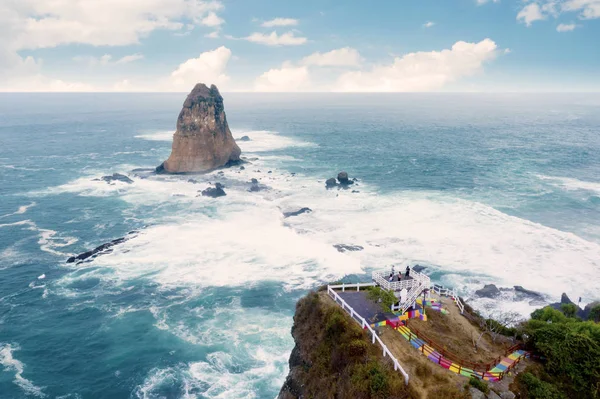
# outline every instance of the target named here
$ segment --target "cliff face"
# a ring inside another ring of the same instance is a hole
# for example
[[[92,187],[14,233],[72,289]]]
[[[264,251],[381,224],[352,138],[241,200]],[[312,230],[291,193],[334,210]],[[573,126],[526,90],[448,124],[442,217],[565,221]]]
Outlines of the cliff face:
[[[324,293],[310,293],[298,302],[292,332],[296,344],[289,359],[290,371],[277,399],[322,398],[411,398],[415,397],[408,387],[404,385],[403,379],[381,355],[379,348],[371,344],[365,332]]]
[[[216,86],[212,85],[209,89],[205,84],[197,84],[185,100],[177,121],[177,129],[173,137],[172,151],[168,159],[159,167],[159,171],[170,173],[190,173],[203,172],[223,166],[229,162],[239,161],[241,152],[234,140],[228,126],[224,109],[223,100]]]

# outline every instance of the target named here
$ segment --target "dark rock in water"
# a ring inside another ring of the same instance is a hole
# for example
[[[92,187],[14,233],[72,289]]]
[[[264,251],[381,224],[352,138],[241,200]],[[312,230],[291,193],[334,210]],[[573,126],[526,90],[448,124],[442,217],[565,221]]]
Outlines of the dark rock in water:
[[[188,179],[187,182],[194,184],[198,184],[198,181],[194,179]]]
[[[488,284],[483,287],[483,288],[476,291],[475,294],[480,297],[489,298],[495,298],[500,295],[500,290],[493,284]]]
[[[426,269],[427,267],[419,265],[416,265],[412,267],[412,270],[416,272],[420,272],[419,273]]]
[[[72,257],[68,258],[66,262],[69,263],[75,263],[87,262],[91,261],[98,256],[105,254],[111,253],[113,251],[113,247],[126,241],[134,237],[137,233],[137,231],[130,231],[127,236],[119,238],[103,244],[91,250]]]
[[[567,295],[566,293],[562,293],[561,298],[560,304],[574,304]]]
[[[337,244],[336,244],[332,246],[335,247],[338,251],[342,253],[348,251],[352,251],[350,252],[356,251],[360,251],[364,249],[364,247],[357,245]]]
[[[334,188],[338,186],[337,182],[335,178],[330,178],[326,180],[325,185],[326,183],[326,188],[329,189]]]
[[[356,190],[352,190],[352,193],[360,193],[360,191]]]
[[[164,162],[155,168],[155,173],[158,174],[162,174],[167,173],[164,166]]]
[[[271,174],[273,172],[270,170],[266,173]]]
[[[290,212],[284,212],[283,214],[285,219],[286,218],[294,216],[297,216],[304,213],[309,213],[313,211],[310,208],[304,207],[296,211]]]
[[[113,173],[113,174],[114,175],[104,176],[100,179],[94,179],[97,180],[102,180],[108,183],[110,183],[114,181],[118,181],[123,182],[129,184],[133,183],[133,180],[126,176],[118,173]]]
[[[242,137],[241,138],[236,141],[238,141],[247,142],[252,140],[247,136],[244,136]]]
[[[526,289],[521,286],[513,286],[516,293],[524,295],[522,296],[527,296],[535,300],[539,300],[543,301],[545,299],[543,295],[537,292],[529,290]]]
[[[242,164],[242,167],[241,165],[239,169],[241,170],[245,170],[245,168]]]
[[[342,186],[346,186],[354,183],[354,181],[349,180],[347,172],[343,171],[339,173],[338,174],[337,179]]]
[[[215,183],[215,187],[209,187],[204,190],[202,190],[201,195],[204,196],[215,198],[225,196],[227,195],[223,189],[225,187],[220,183],[216,182],[218,183]]]
[[[250,192],[256,192],[264,190],[268,189],[267,188],[267,187],[263,185],[260,185],[258,180],[254,178],[252,178],[251,181],[251,187],[247,190]]]

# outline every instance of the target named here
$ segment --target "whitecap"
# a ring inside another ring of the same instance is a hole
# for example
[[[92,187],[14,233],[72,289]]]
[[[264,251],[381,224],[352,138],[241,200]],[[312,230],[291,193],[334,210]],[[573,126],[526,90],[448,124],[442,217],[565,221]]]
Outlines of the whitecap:
[[[291,147],[314,147],[318,146],[314,143],[303,141],[292,137],[284,136],[276,132],[270,131],[262,130],[260,131],[234,131],[234,136],[238,138],[244,136],[248,136],[251,141],[241,141],[237,140],[236,142],[241,149],[243,153],[257,153],[283,149]]]
[[[156,132],[140,134],[133,137],[137,138],[152,141],[167,141],[171,142],[173,140],[173,136],[174,132],[172,131],[160,131]]]
[[[21,348],[17,345],[14,346],[10,344],[0,343],[0,364],[4,366],[4,371],[15,371],[15,377],[13,382],[28,394],[40,397],[44,397],[46,395],[42,392],[42,388],[36,386],[29,380],[23,377],[24,368],[24,364],[13,356],[13,352],[17,351]]]
[[[17,211],[16,211],[12,213],[0,216],[0,219],[14,215],[18,215],[26,213],[28,209],[36,205],[36,202],[31,202],[31,203],[27,205],[23,205],[18,208]]]
[[[561,177],[541,175],[536,176],[542,180],[549,181],[553,185],[568,191],[575,191],[579,190],[588,191],[598,194],[600,194],[600,182],[595,182],[579,180],[574,178]]]

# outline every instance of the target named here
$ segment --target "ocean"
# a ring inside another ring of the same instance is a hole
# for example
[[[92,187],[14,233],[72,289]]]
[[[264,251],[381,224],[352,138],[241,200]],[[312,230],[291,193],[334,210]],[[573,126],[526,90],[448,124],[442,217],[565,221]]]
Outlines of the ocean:
[[[487,315],[513,311],[526,316],[538,305],[507,290],[499,300],[477,298],[473,292],[488,282],[503,287],[518,285],[544,294],[548,302],[559,300],[562,291],[584,304],[600,297],[600,94],[272,94],[224,93],[225,109],[234,137],[248,136],[250,141],[239,143],[248,164],[200,176],[158,176],[132,170],[155,167],[168,157],[176,120],[186,93],[165,94],[0,94],[0,398],[275,398],[287,374],[295,302],[308,291],[330,281],[368,281],[371,271],[419,264],[438,283],[458,289],[468,302]],[[66,262],[67,258],[132,232],[139,231],[112,252],[80,265]],[[325,190],[325,180],[343,170],[358,181],[350,190]],[[198,196],[198,191],[217,181],[223,183],[228,196],[214,199]],[[94,180],[113,173],[127,174],[133,184]],[[363,251],[339,253],[334,244],[362,245]],[[250,178],[257,178],[268,190],[248,192]],[[308,207],[313,211],[285,219],[282,213]]]

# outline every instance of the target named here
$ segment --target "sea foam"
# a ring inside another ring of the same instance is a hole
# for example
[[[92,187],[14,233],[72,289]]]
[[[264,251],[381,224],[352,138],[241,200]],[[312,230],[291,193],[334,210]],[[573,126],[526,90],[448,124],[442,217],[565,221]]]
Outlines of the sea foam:
[[[25,365],[20,361],[14,357],[13,352],[20,350],[20,346],[16,345],[14,346],[10,344],[0,343],[0,364],[3,366],[5,371],[14,371],[15,375],[13,382],[17,385],[27,394],[39,397],[45,397],[41,387],[38,387],[29,380],[23,377],[24,369]]]

